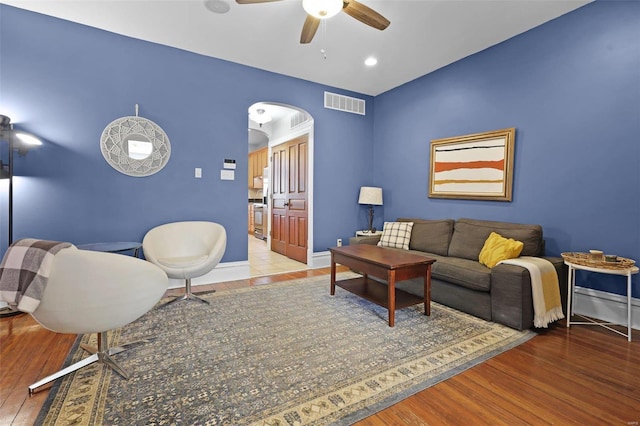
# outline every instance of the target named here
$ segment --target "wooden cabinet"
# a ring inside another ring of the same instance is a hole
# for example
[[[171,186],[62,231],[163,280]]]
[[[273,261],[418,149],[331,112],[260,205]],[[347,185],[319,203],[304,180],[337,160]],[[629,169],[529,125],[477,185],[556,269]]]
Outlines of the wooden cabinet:
[[[260,155],[260,175],[262,176],[264,172],[264,168],[268,167],[268,148],[265,148],[258,152],[260,152],[259,157]]]
[[[255,227],[254,220],[254,207],[253,203],[249,203],[248,206],[248,233],[252,235],[254,234]]]
[[[248,187],[254,189],[262,189],[262,181],[264,168],[268,166],[268,148],[265,148],[249,153],[248,162]]]
[[[248,158],[248,187],[252,189],[254,184],[253,181],[255,169],[255,165],[256,157],[255,152],[250,152]]]

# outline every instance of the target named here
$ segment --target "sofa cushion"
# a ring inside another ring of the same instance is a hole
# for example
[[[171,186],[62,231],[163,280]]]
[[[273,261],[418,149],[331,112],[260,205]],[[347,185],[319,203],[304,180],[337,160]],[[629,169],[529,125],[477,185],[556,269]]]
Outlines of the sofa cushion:
[[[499,261],[516,258],[520,255],[524,245],[521,241],[517,241],[511,238],[508,239],[495,232],[491,232],[490,236],[487,239],[479,255],[479,262],[489,268],[493,268]]]
[[[383,247],[398,248],[408,250],[413,224],[412,222],[384,222],[383,231],[381,238],[377,245]]]
[[[403,222],[414,222],[409,245],[410,249],[447,256],[454,225],[454,220],[450,219],[434,220],[417,219],[399,218],[398,221]]]
[[[478,260],[480,252],[491,232],[496,232],[506,238],[510,238],[523,242],[523,249],[520,256],[538,256],[543,255],[542,227],[538,225],[518,224],[514,223],[468,219],[458,219],[455,223],[454,230],[449,247],[449,256],[473,260]]]
[[[451,257],[438,257],[436,262],[432,266],[432,277],[440,280],[445,281],[478,291],[490,291],[491,285],[491,270],[477,261]]]

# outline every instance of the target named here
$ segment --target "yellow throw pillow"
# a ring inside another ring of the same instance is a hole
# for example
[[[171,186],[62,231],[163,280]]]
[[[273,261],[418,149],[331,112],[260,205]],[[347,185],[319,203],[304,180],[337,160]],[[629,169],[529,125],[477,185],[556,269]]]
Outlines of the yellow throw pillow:
[[[479,255],[479,262],[490,268],[494,267],[500,261],[513,258],[517,258],[520,254],[524,246],[523,242],[509,238],[509,239],[502,237],[499,233],[492,232],[487,239]]]

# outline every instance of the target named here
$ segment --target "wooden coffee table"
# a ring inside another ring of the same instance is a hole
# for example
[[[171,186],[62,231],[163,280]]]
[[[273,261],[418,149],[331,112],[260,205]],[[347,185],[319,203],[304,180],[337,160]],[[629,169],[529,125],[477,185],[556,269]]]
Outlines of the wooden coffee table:
[[[331,256],[331,287],[330,294],[335,295],[335,285],[388,309],[389,317],[389,326],[393,328],[395,321],[395,310],[421,303],[424,303],[425,315],[430,315],[431,290],[431,266],[436,260],[415,254],[372,245],[362,244],[330,248]],[[395,288],[395,282],[418,277],[424,277],[424,298],[419,297]],[[336,263],[342,264],[360,273],[362,277],[344,280],[336,282]],[[368,275],[387,280],[388,285],[369,279]]]

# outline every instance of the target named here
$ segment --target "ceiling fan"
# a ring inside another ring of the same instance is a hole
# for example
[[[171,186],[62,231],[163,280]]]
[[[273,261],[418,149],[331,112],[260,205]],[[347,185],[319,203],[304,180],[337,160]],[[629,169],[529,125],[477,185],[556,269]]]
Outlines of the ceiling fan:
[[[390,21],[380,14],[372,9],[355,0],[302,0],[303,7],[308,14],[303,26],[300,39],[300,44],[306,44],[311,42],[317,30],[322,19],[326,19],[331,17],[342,11],[350,16],[371,27],[381,30],[385,29],[389,26]],[[239,4],[245,4],[265,3],[283,0],[235,0]]]

